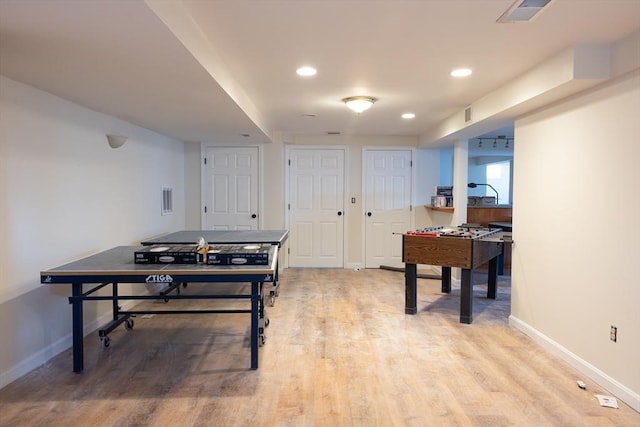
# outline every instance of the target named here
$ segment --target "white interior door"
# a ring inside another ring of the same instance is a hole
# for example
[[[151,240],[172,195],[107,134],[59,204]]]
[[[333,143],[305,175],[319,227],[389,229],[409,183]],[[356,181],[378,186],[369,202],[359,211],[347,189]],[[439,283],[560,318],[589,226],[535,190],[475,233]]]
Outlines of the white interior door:
[[[289,241],[289,267],[343,267],[344,187],[344,149],[291,149],[288,154],[289,162],[289,184],[288,209],[290,234]]]
[[[205,204],[203,224],[205,229],[224,230],[247,230],[258,229],[258,210],[259,206],[258,191],[258,182],[259,172],[257,147],[207,147],[205,154],[205,169],[203,186],[205,194]]]
[[[364,154],[365,170],[364,174],[365,216],[365,268],[378,268],[382,265],[392,267],[403,267],[402,258],[402,234],[411,229],[411,220],[412,154],[411,150],[366,150]]]

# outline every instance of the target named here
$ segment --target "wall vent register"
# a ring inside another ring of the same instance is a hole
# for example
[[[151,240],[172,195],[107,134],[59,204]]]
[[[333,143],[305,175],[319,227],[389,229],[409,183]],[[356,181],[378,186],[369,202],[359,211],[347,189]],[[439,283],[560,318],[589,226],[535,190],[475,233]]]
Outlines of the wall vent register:
[[[162,189],[162,204],[161,215],[167,215],[173,213],[173,187],[163,186]]]

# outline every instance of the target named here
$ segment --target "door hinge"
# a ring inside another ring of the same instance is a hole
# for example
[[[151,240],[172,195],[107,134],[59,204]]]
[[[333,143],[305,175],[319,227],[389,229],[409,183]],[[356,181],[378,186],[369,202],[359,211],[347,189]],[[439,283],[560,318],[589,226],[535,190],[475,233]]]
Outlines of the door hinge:
[[[410,213],[412,210],[412,205],[410,205]]]
[[[410,167],[414,166],[413,165],[413,161],[411,159],[410,163]]]
[[[207,213],[207,206],[204,206],[204,213]]]
[[[288,166],[291,166],[291,161],[292,160],[288,159]]]
[[[203,160],[205,165],[207,164],[207,159],[205,156]]]
[[[287,254],[290,254],[290,248],[287,248]]]
[[[288,210],[290,210],[290,204],[288,204],[287,207]]]

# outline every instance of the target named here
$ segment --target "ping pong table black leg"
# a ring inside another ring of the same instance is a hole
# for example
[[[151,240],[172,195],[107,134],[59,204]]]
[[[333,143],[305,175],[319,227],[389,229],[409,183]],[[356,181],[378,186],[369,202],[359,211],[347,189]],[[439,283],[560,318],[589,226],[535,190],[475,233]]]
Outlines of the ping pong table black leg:
[[[119,316],[119,308],[120,310],[118,299],[118,284],[119,283],[116,282],[112,283],[112,297],[113,295],[112,304],[112,310],[113,314],[112,319],[113,321],[117,321]]]
[[[266,339],[265,328],[269,325],[269,321],[264,303],[265,298],[264,293],[264,282],[259,282],[259,291],[260,295],[259,302],[259,307],[258,311],[259,315],[259,327],[258,331],[259,345],[263,345]]]
[[[260,300],[259,309],[259,318],[264,320],[265,316],[265,310],[266,312],[264,305],[264,282],[259,282],[260,292],[260,297],[259,302]]]
[[[279,294],[279,265],[277,260],[276,262],[276,267],[274,275],[274,279],[272,285],[269,298],[270,306],[274,307],[276,298]]]
[[[251,337],[250,341],[251,351],[251,369],[258,369],[258,350],[259,320],[260,312],[259,314],[260,283],[256,282],[252,282],[251,307]]]
[[[73,371],[79,373],[83,371],[83,357],[84,353],[83,344],[83,316],[82,283],[72,283],[72,298],[70,298],[70,302],[72,305],[72,332],[73,354]]]

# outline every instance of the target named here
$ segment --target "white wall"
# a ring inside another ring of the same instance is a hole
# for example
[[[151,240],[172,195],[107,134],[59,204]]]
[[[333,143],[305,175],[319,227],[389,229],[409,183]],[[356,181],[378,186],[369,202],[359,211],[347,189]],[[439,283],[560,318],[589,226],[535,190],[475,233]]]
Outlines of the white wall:
[[[487,183],[486,172],[486,164],[478,164],[475,159],[469,159],[468,178],[468,182],[482,183]],[[479,186],[475,188],[468,188],[467,191],[468,196],[484,196],[490,193],[494,196],[494,192],[488,192],[486,186]]]
[[[41,285],[39,275],[41,271],[117,245],[134,244],[147,237],[184,228],[184,144],[106,115],[95,112],[7,78],[0,76],[0,249],[0,386],[5,385],[71,345],[71,309],[67,300],[70,290],[69,285]],[[97,327],[108,311],[107,305],[93,306],[89,303],[85,312],[85,323],[89,329]],[[161,216],[161,188],[164,184],[174,188],[174,214]],[[109,133],[127,135],[128,141],[119,149],[110,149],[104,136]]]
[[[449,183],[442,183],[441,178],[441,150],[437,148],[420,148],[415,150],[414,171],[416,186],[415,197],[414,214],[415,228],[419,229],[434,225],[441,225],[448,224],[451,218],[451,214],[433,211],[427,208],[431,203],[431,197],[438,185],[452,185],[452,171],[450,174]],[[450,159],[452,165],[453,154],[452,149]]]
[[[284,193],[285,185],[284,181],[285,171],[285,144],[280,133],[274,135],[272,143],[264,145],[261,150],[262,162],[262,174],[261,178],[262,192],[261,202],[262,218],[261,224],[264,229],[285,229],[285,214]]]
[[[636,263],[640,260],[640,169],[637,162],[640,157],[640,71],[632,72],[602,86],[519,119],[515,122],[514,183],[512,282],[512,323],[529,334],[640,411],[640,280]],[[618,326],[618,343],[609,340],[610,325]]]
[[[453,146],[440,149],[440,168],[439,181],[438,185],[447,186],[453,186],[453,177],[454,155],[454,151]]]
[[[200,229],[202,224],[201,184],[201,167],[202,163],[201,156],[201,143],[184,143],[185,171],[185,229],[192,230]]]

